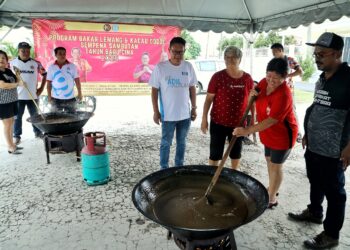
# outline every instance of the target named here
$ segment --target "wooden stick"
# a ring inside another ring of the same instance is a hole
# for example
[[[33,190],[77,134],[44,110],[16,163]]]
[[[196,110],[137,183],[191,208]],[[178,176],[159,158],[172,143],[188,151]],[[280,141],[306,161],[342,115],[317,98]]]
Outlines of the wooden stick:
[[[235,135],[233,135],[228,147],[227,148],[219,165],[217,168],[215,173],[206,191],[205,196],[207,199],[209,204],[212,204],[213,202],[211,198],[209,196],[213,188],[217,182],[226,161],[228,157],[230,152],[232,149],[237,138]],[[250,109],[257,97],[256,96],[252,96],[249,101],[246,109],[239,123],[239,127],[244,125],[245,118],[246,119]],[[260,90],[256,89],[254,89],[258,92]]]

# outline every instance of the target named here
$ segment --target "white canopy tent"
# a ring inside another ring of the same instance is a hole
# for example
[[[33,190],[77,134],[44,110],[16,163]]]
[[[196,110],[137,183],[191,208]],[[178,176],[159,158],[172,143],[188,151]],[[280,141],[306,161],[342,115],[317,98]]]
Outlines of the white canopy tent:
[[[275,0],[170,0],[75,0],[0,0],[0,24],[10,26],[31,26],[31,18],[36,18],[93,21],[120,23],[155,24],[172,25],[179,26],[188,30],[195,31],[195,30],[220,32],[225,31],[229,33],[235,32],[242,33],[251,33],[267,31],[274,29],[307,25],[313,22],[320,23],[327,19],[334,21],[345,15],[350,17],[350,0],[291,0],[285,1]]]
[[[241,0],[139,0],[58,0],[0,0],[0,24],[12,27],[0,40],[3,40],[12,29],[19,26],[31,27],[31,18],[38,18],[89,21],[116,23],[153,24],[178,26],[191,31],[208,31],[233,33],[232,32],[242,33],[248,42],[251,50],[255,38],[254,33],[289,27],[296,27],[313,23],[321,23],[327,19],[334,21],[344,16],[350,17],[350,0]],[[250,74],[254,73],[252,64],[250,63]],[[250,62],[254,60],[250,52]]]

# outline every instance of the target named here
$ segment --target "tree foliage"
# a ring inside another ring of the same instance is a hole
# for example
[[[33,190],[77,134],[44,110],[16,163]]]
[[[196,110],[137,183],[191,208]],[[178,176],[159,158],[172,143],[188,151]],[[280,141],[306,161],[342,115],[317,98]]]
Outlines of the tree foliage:
[[[181,37],[186,40],[186,51],[184,56],[185,58],[185,60],[195,59],[199,56],[201,51],[201,47],[199,43],[198,44],[187,30],[183,30],[181,33]]]
[[[7,42],[2,42],[2,48],[7,54],[9,58],[13,58],[17,56],[17,48],[12,45],[14,44]]]
[[[284,44],[287,45],[295,45],[297,41],[295,37],[292,35],[288,36],[285,36]]]
[[[257,48],[270,47],[272,44],[277,43],[282,43],[282,36],[280,36],[277,32],[273,31],[270,31],[269,33],[265,35],[261,33],[257,38],[254,44],[254,47]],[[288,36],[285,36],[284,39],[284,45],[291,45],[296,44],[297,41],[296,38],[292,35]]]
[[[232,45],[237,47],[241,49],[243,48],[243,38],[238,36],[234,36],[230,38],[224,37],[220,39],[222,40],[220,40],[217,48],[219,51],[220,52],[225,50],[225,48]]]
[[[254,44],[255,49],[256,48],[269,47],[273,44],[276,43],[282,43],[282,36],[280,36],[277,32],[273,31],[270,31],[269,33],[265,35],[261,33],[257,38]]]
[[[305,58],[299,57],[298,56],[298,61],[300,65],[303,70],[302,80],[305,81],[307,81],[313,74],[316,70],[316,69],[313,57],[311,55],[307,55]]]

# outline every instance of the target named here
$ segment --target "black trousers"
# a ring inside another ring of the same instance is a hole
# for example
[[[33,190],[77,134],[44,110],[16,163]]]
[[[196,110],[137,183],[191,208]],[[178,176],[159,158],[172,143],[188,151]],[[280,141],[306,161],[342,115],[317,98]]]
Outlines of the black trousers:
[[[345,212],[346,198],[346,192],[344,188],[345,180],[344,171],[342,167],[342,162],[338,159],[322,156],[307,150],[306,149],[305,156],[307,174],[310,184],[310,200],[311,202],[308,206],[310,212],[317,216],[323,216],[323,211],[322,204],[325,196],[328,203],[325,219],[323,223],[324,229],[327,235],[337,239],[339,238],[339,233],[343,225]]]

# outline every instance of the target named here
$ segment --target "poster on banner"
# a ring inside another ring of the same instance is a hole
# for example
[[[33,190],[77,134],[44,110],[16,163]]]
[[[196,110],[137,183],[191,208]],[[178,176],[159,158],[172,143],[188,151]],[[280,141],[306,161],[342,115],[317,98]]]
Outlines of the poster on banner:
[[[50,64],[55,63],[54,48],[58,47],[62,47],[66,48],[68,61],[72,62],[77,66],[82,84],[83,95],[144,95],[150,93],[150,88],[147,83],[155,65],[161,61],[169,59],[168,48],[170,40],[174,37],[180,35],[181,29],[175,26],[149,25],[85,22],[59,20],[33,19],[32,24],[36,57],[47,69]]]

